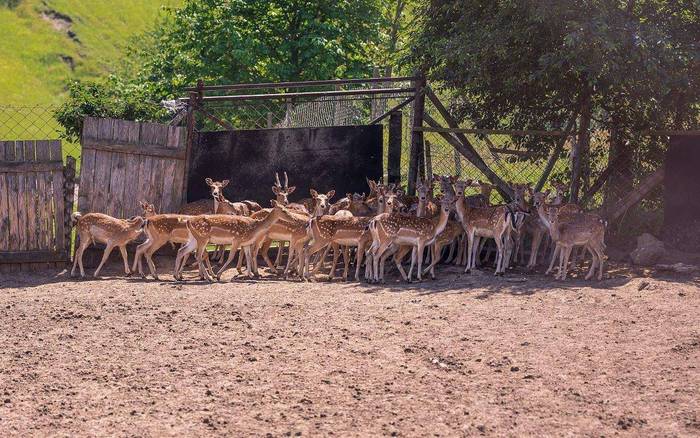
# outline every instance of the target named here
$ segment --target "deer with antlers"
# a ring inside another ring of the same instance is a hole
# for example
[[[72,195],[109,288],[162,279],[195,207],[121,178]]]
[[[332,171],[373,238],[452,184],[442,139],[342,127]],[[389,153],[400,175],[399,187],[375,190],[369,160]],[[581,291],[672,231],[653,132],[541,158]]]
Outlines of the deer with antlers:
[[[443,232],[447,224],[450,212],[454,206],[454,198],[448,195],[441,199],[441,207],[439,216],[435,218],[423,218],[397,213],[384,213],[377,216],[369,222],[369,227],[373,240],[370,250],[373,260],[372,281],[383,281],[383,268],[380,274],[380,258],[392,247],[411,246],[412,250],[411,265],[407,276],[396,256],[394,260],[404,280],[411,282],[413,269],[417,261],[417,281],[422,281],[423,252],[425,247],[433,243],[439,234]],[[431,275],[434,279],[434,270],[431,270]]]
[[[226,261],[216,274],[217,280],[221,279],[221,275],[232,261],[238,248],[242,247],[246,255],[247,271],[249,277],[257,276],[257,264],[253,256],[253,247],[259,243],[272,226],[280,219],[293,220],[289,210],[278,204],[273,200],[274,209],[263,219],[255,219],[250,217],[231,215],[204,215],[182,220],[186,224],[189,233],[187,243],[180,248],[177,255],[175,265],[176,279],[182,280],[183,257],[195,250],[199,268],[200,278],[211,281],[211,278],[203,266],[203,255],[209,243],[220,245],[231,244],[231,251]]]
[[[93,276],[97,277],[115,246],[119,248],[124,264],[124,269],[127,276],[131,274],[128,264],[126,245],[138,237],[142,232],[146,219],[138,216],[127,219],[119,219],[100,213],[90,213],[83,215],[76,211],[71,217],[80,239],[80,244],[75,253],[71,276],[75,275],[76,267],[79,266],[81,277],[85,277],[82,258],[85,250],[91,243],[101,243],[106,245],[101,261]]]
[[[284,219],[273,224],[263,239],[256,247],[256,253],[261,252],[263,258],[270,269],[276,273],[279,265],[279,256],[274,265],[269,258],[268,251],[273,241],[284,242],[289,242],[289,251],[286,266],[282,275],[286,278],[295,259],[303,250],[303,246],[310,238],[307,233],[307,226],[310,216],[306,214],[293,210],[289,210],[292,220]],[[255,219],[263,219],[268,215],[271,210],[264,210],[256,213],[251,216]],[[278,257],[281,252],[281,245],[278,249]],[[301,274],[301,266],[297,271]]]

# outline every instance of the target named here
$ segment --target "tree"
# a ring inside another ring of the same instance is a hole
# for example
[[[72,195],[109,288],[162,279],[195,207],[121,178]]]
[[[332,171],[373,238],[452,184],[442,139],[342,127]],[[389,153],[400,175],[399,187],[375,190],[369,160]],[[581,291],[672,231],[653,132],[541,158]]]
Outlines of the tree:
[[[575,2],[510,0],[432,0],[423,12],[424,23],[413,43],[412,62],[427,71],[432,79],[440,81],[456,96],[452,106],[456,114],[481,128],[546,129],[561,128],[572,114],[578,115],[578,150],[586,155],[591,131],[598,130],[610,131],[616,144],[610,157],[630,155],[625,149],[634,145],[641,150],[654,146],[639,135],[640,131],[651,129],[686,128],[697,125],[700,108],[700,56],[700,13],[694,0],[665,1],[659,0],[580,0]]]
[[[264,81],[291,81],[368,76],[372,70],[371,60],[380,42],[380,30],[385,24],[378,0],[185,0],[182,7],[168,10],[158,28],[134,40],[115,74],[102,81],[72,84],[67,102],[58,110],[58,118],[72,139],[80,133],[83,118],[90,115],[159,120],[164,114],[157,102],[182,96],[184,88],[202,79],[208,84],[222,84]]]

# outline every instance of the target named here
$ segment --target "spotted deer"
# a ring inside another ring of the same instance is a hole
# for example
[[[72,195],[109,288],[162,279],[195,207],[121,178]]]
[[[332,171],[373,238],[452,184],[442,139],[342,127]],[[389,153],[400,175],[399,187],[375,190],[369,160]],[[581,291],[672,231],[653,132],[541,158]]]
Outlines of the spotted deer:
[[[516,212],[511,205],[490,206],[479,208],[470,207],[465,199],[464,191],[467,186],[471,185],[471,181],[462,182],[456,182],[455,187],[457,195],[456,212],[467,236],[468,245],[467,262],[465,273],[471,272],[476,266],[477,249],[480,239],[489,238],[494,239],[497,248],[496,267],[495,275],[501,275],[505,272],[507,251],[507,245],[510,245],[510,235],[516,224]],[[516,199],[514,204],[522,205],[524,199]]]
[[[183,219],[190,219],[194,217],[185,215],[175,214],[156,214],[154,206],[145,202],[141,202],[141,206],[144,211],[144,215],[147,219],[144,229],[146,240],[137,246],[134,261],[132,267],[132,271],[138,270],[139,274],[144,278],[146,278],[141,261],[142,255],[146,259],[150,272],[154,279],[159,280],[156,268],[152,258],[153,254],[160,248],[167,243],[175,244],[176,243],[183,244],[187,242],[188,238],[188,232]],[[204,257],[207,268],[211,273],[212,269],[209,259],[208,253],[204,252]]]
[[[269,249],[273,241],[284,242],[289,242],[289,251],[286,265],[283,274],[286,278],[296,257],[303,251],[303,246],[310,238],[307,233],[307,226],[310,216],[297,211],[289,210],[292,220],[286,219],[278,221],[272,225],[262,240],[256,248],[256,253],[260,252],[267,265],[273,272],[277,273],[277,268],[279,264],[279,259],[273,264],[268,255]],[[251,216],[255,219],[265,219],[270,211],[264,210],[256,213]],[[301,275],[301,262],[297,272]],[[278,255],[281,251],[281,245],[278,249]]]
[[[99,213],[90,213],[83,215],[76,211],[71,217],[80,239],[80,243],[75,253],[71,276],[75,276],[76,266],[79,266],[81,277],[85,277],[82,258],[85,250],[91,243],[101,243],[106,245],[100,264],[93,275],[96,278],[115,246],[119,248],[124,264],[124,269],[127,276],[131,274],[128,264],[126,245],[138,237],[142,232],[146,219],[138,216],[127,219],[120,219]]]
[[[410,282],[412,277],[413,269],[417,261],[417,280],[422,281],[423,249],[433,243],[439,234],[443,232],[447,224],[449,215],[454,206],[454,199],[450,196],[444,196],[441,201],[440,215],[436,218],[423,218],[397,213],[385,213],[377,216],[371,220],[368,227],[371,233],[373,241],[370,251],[373,259],[372,281],[383,281],[383,271],[380,275],[380,259],[392,245],[399,247],[404,245],[413,247],[410,268],[407,276],[398,259],[394,258],[396,265],[404,280]],[[431,275],[434,279],[434,270],[431,270]]]
[[[208,244],[231,245],[231,251],[226,261],[216,274],[217,280],[221,279],[221,275],[232,261],[238,248],[242,247],[246,255],[247,273],[249,277],[258,276],[256,260],[252,257],[253,253],[252,249],[270,229],[272,225],[282,218],[289,220],[294,220],[287,209],[273,201],[274,209],[263,219],[255,219],[251,217],[232,215],[203,215],[182,221],[186,223],[189,234],[187,243],[180,248],[176,260],[175,270],[177,279],[182,280],[182,261],[186,255],[195,250],[199,267],[200,278],[211,281],[208,273],[203,267],[203,255]]]
[[[589,271],[585,278],[587,280],[593,277],[596,267],[599,267],[597,279],[602,280],[604,268],[604,256],[605,246],[604,242],[605,222],[595,214],[585,213],[575,213],[571,214],[561,213],[554,208],[545,214],[544,208],[540,206],[541,216],[559,250],[559,270],[555,278],[566,280],[569,258],[574,246],[584,246],[590,251],[593,257]]]
[[[220,182],[214,181],[210,178],[206,178],[205,183],[210,187],[212,199],[204,199],[192,202],[182,206],[178,212],[178,214],[189,215],[212,214],[216,211],[218,204],[218,197],[223,195],[223,190],[229,183],[228,178]]]

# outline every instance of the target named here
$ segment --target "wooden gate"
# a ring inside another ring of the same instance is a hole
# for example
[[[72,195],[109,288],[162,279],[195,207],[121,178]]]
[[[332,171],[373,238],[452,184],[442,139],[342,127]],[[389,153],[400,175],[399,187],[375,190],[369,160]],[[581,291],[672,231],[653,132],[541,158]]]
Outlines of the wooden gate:
[[[185,198],[184,187],[186,151],[185,132],[183,128],[153,123],[143,123],[111,119],[87,118],[84,123],[82,138],[82,156],[78,207],[81,212],[101,212],[115,217],[124,218],[142,214],[138,200],[144,200],[154,204],[158,212],[176,212]]]
[[[68,169],[69,178],[65,179],[60,141],[27,140],[29,141],[0,141],[0,272],[8,272],[47,267],[47,264],[62,265],[70,260],[70,214],[72,206],[72,178]]]

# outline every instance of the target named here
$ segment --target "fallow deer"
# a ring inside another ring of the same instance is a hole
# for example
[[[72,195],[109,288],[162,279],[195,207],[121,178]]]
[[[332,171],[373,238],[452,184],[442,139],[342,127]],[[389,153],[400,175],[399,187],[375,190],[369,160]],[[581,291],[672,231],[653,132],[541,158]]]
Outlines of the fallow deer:
[[[167,243],[178,243],[183,244],[187,242],[188,238],[188,232],[185,224],[182,219],[189,219],[195,217],[186,215],[174,214],[156,214],[154,206],[145,202],[140,203],[144,211],[144,215],[147,219],[144,229],[144,233],[146,236],[146,241],[137,246],[134,261],[132,267],[132,271],[138,270],[139,274],[144,278],[146,278],[141,261],[141,256],[145,257],[150,271],[154,279],[159,280],[154,262],[152,258],[153,254],[160,248]],[[212,269],[209,259],[208,253],[205,252],[204,257],[208,269],[211,273]]]
[[[569,257],[575,246],[585,246],[593,256],[590,269],[585,278],[587,280],[593,277],[596,267],[599,267],[597,280],[602,280],[604,267],[604,256],[605,246],[604,242],[605,222],[596,215],[588,213],[561,214],[555,209],[551,209],[547,214],[542,216],[549,231],[559,250],[559,270],[556,279],[565,280],[567,275]]]
[[[371,251],[373,262],[373,281],[379,281],[383,279],[383,274],[379,274],[380,270],[379,261],[385,252],[393,245],[400,247],[404,245],[413,247],[410,270],[407,277],[399,261],[395,260],[398,269],[404,279],[410,282],[412,277],[413,268],[417,260],[417,279],[422,282],[422,275],[423,251],[426,246],[432,244],[436,238],[446,227],[450,212],[454,206],[454,199],[450,196],[444,196],[441,201],[440,215],[436,218],[420,218],[408,215],[393,213],[380,214],[370,221],[369,227],[373,240]],[[431,270],[431,275],[434,279],[434,270]]]
[[[93,275],[98,278],[99,273],[115,246],[119,248],[124,264],[124,269],[127,276],[131,274],[128,264],[126,245],[140,235],[146,221],[143,217],[137,216],[127,220],[119,219],[100,213],[90,213],[83,215],[76,211],[71,216],[81,242],[75,253],[71,276],[75,274],[76,266],[79,266],[81,277],[85,277],[82,258],[85,249],[92,243],[100,242],[106,245],[100,264]]]
[[[189,203],[181,207],[177,214],[189,215],[212,214],[217,210],[218,196],[223,195],[223,190],[229,183],[228,178],[220,182],[214,181],[210,178],[205,179],[206,184],[210,187],[212,199],[203,199]]]
[[[263,219],[255,219],[250,217],[231,215],[203,215],[183,220],[187,225],[189,234],[187,243],[181,247],[176,258],[175,269],[177,279],[182,280],[182,261],[187,254],[196,250],[197,260],[199,264],[200,278],[211,281],[208,273],[203,267],[203,254],[208,244],[231,245],[231,251],[226,261],[216,274],[218,281],[221,275],[234,258],[236,250],[241,247],[245,250],[248,277],[252,277],[257,274],[257,264],[252,255],[252,247],[256,245],[268,231],[272,225],[282,218],[289,220],[293,219],[287,209],[273,201],[274,209]]]

